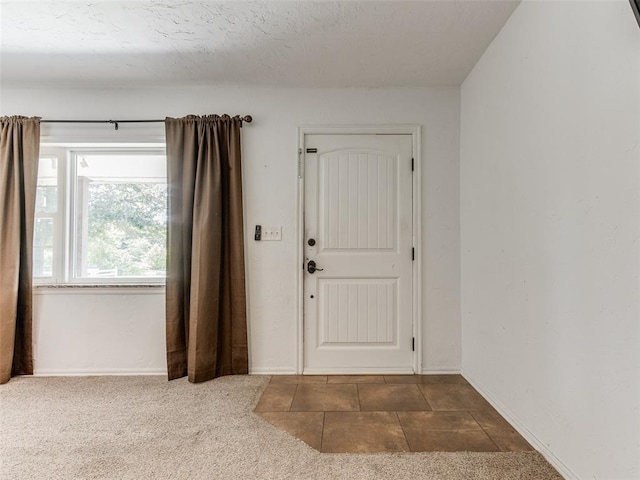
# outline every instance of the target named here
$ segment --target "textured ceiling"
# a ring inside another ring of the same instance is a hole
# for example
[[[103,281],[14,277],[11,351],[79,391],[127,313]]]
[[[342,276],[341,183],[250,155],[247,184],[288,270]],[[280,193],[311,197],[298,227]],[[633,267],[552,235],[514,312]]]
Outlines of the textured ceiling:
[[[447,86],[460,84],[519,3],[511,0],[435,1],[185,1],[119,1],[103,0],[42,2],[22,1],[0,1],[0,81],[10,83],[58,83],[84,85],[105,84],[230,84],[314,87]]]

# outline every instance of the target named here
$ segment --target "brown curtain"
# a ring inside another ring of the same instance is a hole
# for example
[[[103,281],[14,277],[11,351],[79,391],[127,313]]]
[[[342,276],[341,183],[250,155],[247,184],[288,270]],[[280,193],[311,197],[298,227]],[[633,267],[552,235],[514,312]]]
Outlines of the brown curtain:
[[[12,376],[33,373],[32,331],[32,257],[33,232],[39,156],[40,118],[10,117],[0,117],[0,384],[8,382]]]
[[[166,320],[168,375],[170,380],[188,375],[189,382],[203,382],[223,375],[248,373],[248,362],[242,195],[241,160],[241,120],[236,117],[211,115],[166,119],[167,166],[169,190],[169,214],[166,301]]]

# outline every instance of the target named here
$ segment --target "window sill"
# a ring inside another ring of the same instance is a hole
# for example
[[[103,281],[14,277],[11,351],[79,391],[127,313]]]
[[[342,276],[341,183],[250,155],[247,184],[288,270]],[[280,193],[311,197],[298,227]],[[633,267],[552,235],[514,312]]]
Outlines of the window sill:
[[[96,284],[87,283],[73,284],[39,284],[33,284],[34,290],[46,291],[47,290],[71,290],[76,289],[85,290],[108,289],[155,290],[160,290],[165,288],[165,284],[156,283],[152,284],[136,284],[118,283],[110,284],[106,283]]]

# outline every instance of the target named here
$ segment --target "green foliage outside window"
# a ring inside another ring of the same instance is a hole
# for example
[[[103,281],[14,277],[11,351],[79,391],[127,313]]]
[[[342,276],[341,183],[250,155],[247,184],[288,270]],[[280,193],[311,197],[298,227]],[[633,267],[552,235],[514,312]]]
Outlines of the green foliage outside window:
[[[167,192],[167,184],[153,183],[108,183],[92,182],[88,188],[88,227],[87,264],[89,276],[164,276],[166,268]]]

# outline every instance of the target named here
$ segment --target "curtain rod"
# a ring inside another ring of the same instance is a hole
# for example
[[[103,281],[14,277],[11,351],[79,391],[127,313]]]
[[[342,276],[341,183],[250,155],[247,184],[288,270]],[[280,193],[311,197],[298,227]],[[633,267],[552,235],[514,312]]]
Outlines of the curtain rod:
[[[163,123],[166,121],[163,119],[139,120],[57,120],[41,120],[40,123],[106,123],[114,125],[116,131],[119,127],[119,123]],[[246,115],[244,116],[237,116],[241,121],[241,127],[243,122],[252,123],[252,115]]]

